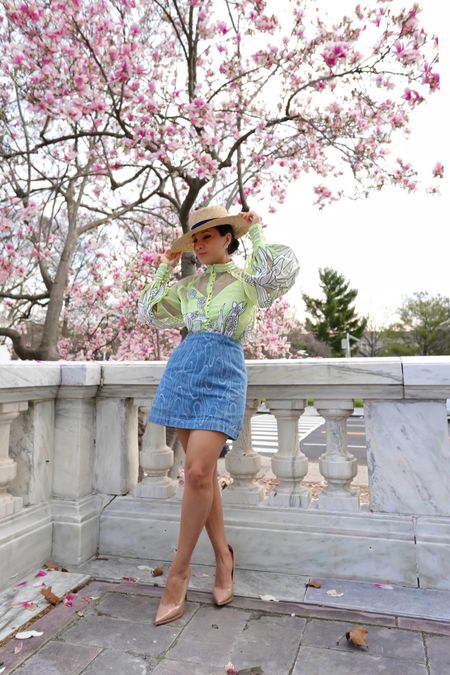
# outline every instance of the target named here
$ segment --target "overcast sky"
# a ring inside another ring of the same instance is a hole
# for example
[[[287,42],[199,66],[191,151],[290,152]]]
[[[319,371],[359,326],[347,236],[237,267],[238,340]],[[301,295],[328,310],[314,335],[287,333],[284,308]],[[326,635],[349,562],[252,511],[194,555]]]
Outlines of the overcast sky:
[[[446,165],[446,175],[440,197],[426,194],[424,190],[411,195],[400,189],[386,189],[360,201],[343,200],[321,211],[312,206],[313,197],[308,185],[300,183],[291,186],[286,203],[273,215],[265,214],[268,240],[290,243],[302,264],[299,279],[287,297],[300,319],[304,318],[304,305],[300,294],[320,295],[318,269],[326,266],[334,268],[344,275],[359,292],[355,304],[360,315],[369,315],[377,325],[384,325],[396,319],[396,309],[405,297],[417,291],[427,291],[431,294],[450,295],[450,207],[448,183],[450,138],[449,89],[447,77],[449,70],[449,31],[450,8],[438,0],[423,0],[423,22],[427,29],[440,35],[440,67],[442,91],[434,95],[412,115],[411,136],[396,145],[395,155],[411,161],[431,181],[432,168],[438,159]],[[341,0],[338,5],[346,12],[357,3]]]

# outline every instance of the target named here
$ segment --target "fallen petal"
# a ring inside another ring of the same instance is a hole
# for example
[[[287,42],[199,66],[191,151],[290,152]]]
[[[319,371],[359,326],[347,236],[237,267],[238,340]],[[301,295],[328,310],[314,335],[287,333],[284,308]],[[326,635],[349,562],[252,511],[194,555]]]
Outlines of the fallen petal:
[[[124,575],[123,580],[133,583],[136,583],[138,580],[138,578],[130,576],[125,576]]]
[[[392,585],[386,584],[377,583],[373,583],[372,586],[378,588],[384,589],[393,590],[394,587]]]
[[[234,666],[231,662],[228,662],[225,667],[225,671],[226,675],[238,675],[238,672]]]
[[[23,640],[34,637],[39,637],[43,635],[43,632],[38,631],[34,630],[19,632],[15,635],[15,639],[22,640]]]
[[[337,589],[332,589],[328,591],[327,590],[327,595],[333,597],[341,597],[345,594],[343,593],[339,593],[335,590]]]
[[[20,643],[19,641],[14,648],[14,654],[20,654],[23,648],[23,643],[21,639]]]
[[[208,577],[209,575],[207,573],[196,571],[195,570],[191,573],[193,577]]]
[[[28,582],[26,581],[22,581],[20,582],[16,582],[18,583],[14,584],[14,587],[21,587],[27,585]]]
[[[41,569],[35,574],[35,578],[40,577],[46,576],[47,574],[47,572],[45,570]]]
[[[6,670],[6,666],[2,667],[0,667],[0,675]]]
[[[72,593],[70,592],[68,593],[67,593],[64,599],[64,602],[65,606],[70,607],[74,606],[73,605],[73,601],[76,596]]]
[[[270,601],[279,602],[279,600],[275,597],[269,594],[265,594],[267,595],[262,595],[258,596],[263,600],[266,601]]]
[[[152,572],[153,570],[153,568],[149,566],[144,565],[141,565],[137,566],[137,569]]]
[[[31,608],[35,607],[35,602],[31,601],[23,601],[15,604],[16,608],[20,606],[26,609],[33,609]]]

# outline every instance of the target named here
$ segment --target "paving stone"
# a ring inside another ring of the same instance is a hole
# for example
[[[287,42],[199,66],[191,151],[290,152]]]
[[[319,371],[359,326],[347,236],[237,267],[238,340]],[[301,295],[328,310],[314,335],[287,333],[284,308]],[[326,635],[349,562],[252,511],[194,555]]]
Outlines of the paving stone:
[[[231,606],[220,608],[213,606],[202,606],[189,623],[173,647],[167,652],[166,657],[170,659],[214,666],[223,666],[230,660],[232,648],[237,636],[242,633],[252,613],[247,611],[235,609]],[[216,624],[219,628],[212,628]]]
[[[222,667],[230,660],[238,669],[260,665],[266,673],[288,673],[293,664],[305,622],[303,618],[287,616],[267,615],[257,612],[249,612],[228,607],[221,610],[217,608],[204,606],[200,609],[180,636],[175,644],[166,654],[167,658],[198,665]]]
[[[152,675],[189,675],[187,674],[195,675],[224,675],[225,671],[224,667],[204,666],[200,664],[195,664],[195,671],[190,670],[184,662],[165,659],[158,664],[158,666],[152,671]]]
[[[97,656],[83,672],[83,675],[148,675],[154,672],[154,668],[156,664],[156,660],[148,657],[147,658],[119,651],[106,649]]]
[[[142,622],[148,621],[153,623],[156,610],[159,604],[159,599],[132,594],[118,593],[107,593],[101,599],[96,606],[97,614],[104,614],[126,620]]]
[[[322,584],[320,589],[308,588],[303,602],[322,605],[370,611],[443,621],[450,621],[450,591],[423,589],[395,586],[391,590],[377,587],[368,582],[360,582],[337,579],[318,579]],[[340,598],[327,595],[327,591],[334,589],[343,594]]]
[[[132,622],[104,616],[89,616],[72,625],[60,634],[61,638],[69,642],[104,647],[131,652],[144,655],[159,656],[168,649],[196,610],[198,606],[193,603],[186,603],[186,610],[183,616],[176,621],[158,627],[149,622]],[[154,597],[154,612],[160,599]]]
[[[450,673],[450,637],[442,636],[425,636],[431,675],[443,675],[443,673]]]
[[[72,644],[56,641],[50,641],[41,649],[16,670],[14,670],[14,674],[21,675],[77,675],[82,672],[101,650],[96,647],[90,647]]]
[[[272,673],[277,674],[290,672],[297,654],[300,640],[302,636],[306,622],[303,618],[287,616],[265,615],[258,613],[253,613],[242,633],[238,635],[235,643],[232,648],[230,660],[238,670],[255,666],[260,666],[265,674]]]
[[[426,666],[422,664],[370,655],[368,652],[363,651],[345,652],[333,649],[323,649],[301,646],[292,675],[341,675],[391,675],[401,669],[401,675],[429,675]]]
[[[380,656],[422,663],[426,663],[425,651],[421,634],[410,631],[393,628],[388,628],[364,624],[368,631],[366,642],[369,646],[369,653],[373,656]],[[302,646],[315,646],[321,648],[331,649],[353,653],[355,649],[345,638],[345,633],[361,624],[337,621],[329,621],[313,619],[307,625],[301,642]]]

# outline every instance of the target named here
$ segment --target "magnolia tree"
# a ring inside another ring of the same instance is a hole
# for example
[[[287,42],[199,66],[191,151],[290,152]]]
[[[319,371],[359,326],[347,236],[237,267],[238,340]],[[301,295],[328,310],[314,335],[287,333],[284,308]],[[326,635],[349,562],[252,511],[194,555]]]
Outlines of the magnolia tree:
[[[396,9],[392,1],[374,1],[333,23],[315,12],[316,2],[286,0],[278,16],[266,0],[87,0],[3,2],[0,26],[3,56],[0,65],[0,234],[2,245],[0,260],[1,335],[10,337],[19,357],[50,359],[77,354],[95,358],[103,353],[120,358],[141,355],[142,329],[124,317],[121,306],[135,309],[137,292],[155,267],[161,249],[180,227],[185,232],[190,208],[220,201],[229,207],[257,208],[257,199],[271,197],[272,207],[283,200],[287,185],[309,171],[318,177],[313,194],[319,208],[344,194],[338,182],[351,176],[360,195],[392,183],[413,191],[419,184],[415,169],[405,160],[388,154],[394,134],[407,132],[410,114],[440,85],[435,67],[438,40],[421,25],[418,6]],[[23,324],[28,320],[43,321],[41,342],[34,350],[23,341]],[[182,274],[194,272],[192,256],[183,257]],[[89,307],[89,331],[83,334],[84,317],[83,307]],[[442,177],[443,167],[438,163],[433,170],[436,178]],[[165,234],[154,239],[156,222]],[[159,352],[152,346],[148,356]]]

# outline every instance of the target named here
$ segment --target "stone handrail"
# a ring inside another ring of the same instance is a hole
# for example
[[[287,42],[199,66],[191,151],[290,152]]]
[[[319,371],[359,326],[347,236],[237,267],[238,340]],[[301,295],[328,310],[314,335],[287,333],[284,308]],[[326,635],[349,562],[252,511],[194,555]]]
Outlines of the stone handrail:
[[[226,457],[226,467],[234,480],[224,493],[224,506],[250,509],[293,510],[314,520],[316,513],[354,514],[363,519],[375,514],[416,519],[440,519],[440,527],[450,539],[450,452],[445,399],[450,398],[450,357],[393,357],[379,358],[322,359],[247,361],[249,380],[246,415],[242,433]],[[102,513],[115,496],[156,501],[162,506],[178,499],[176,482],[168,476],[174,455],[166,443],[164,428],[148,424],[138,453],[138,410],[148,409],[165,365],[161,362],[74,362],[38,363],[16,362],[0,365],[0,586],[5,585],[5,578],[17,564],[22,572],[31,566],[31,561],[53,556],[57,560],[75,562],[86,560],[98,550]],[[300,450],[297,425],[308,399],[314,399],[315,407],[326,423],[326,450],[319,460],[319,468],[326,485],[318,500],[311,500],[309,489],[303,484],[308,471],[308,460]],[[263,397],[276,418],[278,429],[278,450],[272,459],[272,469],[278,480],[276,494],[267,497],[256,479],[262,459],[252,448],[251,419]],[[369,513],[360,504],[358,491],[352,484],[358,464],[346,446],[346,419],[352,414],[354,398],[364,399],[369,485]]]

